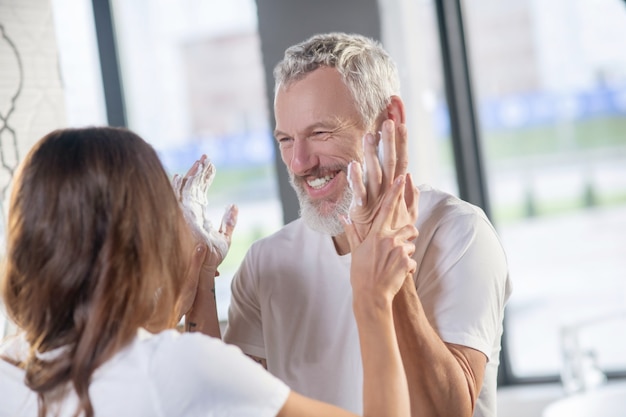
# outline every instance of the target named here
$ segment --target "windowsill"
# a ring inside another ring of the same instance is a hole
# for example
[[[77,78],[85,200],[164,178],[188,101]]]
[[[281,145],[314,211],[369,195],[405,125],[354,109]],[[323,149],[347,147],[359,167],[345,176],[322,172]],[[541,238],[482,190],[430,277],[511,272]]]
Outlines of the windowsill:
[[[503,387],[498,389],[498,417],[541,417],[543,411],[547,405],[565,396],[562,385],[558,383],[549,383],[545,384],[540,384],[511,386]]]
[[[542,417],[543,412],[548,405],[558,400],[565,398],[566,395],[560,383],[546,383],[544,384],[537,384],[510,386],[503,387],[498,389],[498,417]],[[615,379],[610,379],[607,383],[608,385],[617,384],[626,384],[626,379],[620,378]]]

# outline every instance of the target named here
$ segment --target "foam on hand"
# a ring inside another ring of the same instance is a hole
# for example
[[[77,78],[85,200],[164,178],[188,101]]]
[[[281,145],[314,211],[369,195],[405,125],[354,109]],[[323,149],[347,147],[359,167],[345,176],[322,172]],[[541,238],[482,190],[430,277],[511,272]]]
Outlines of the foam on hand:
[[[224,235],[214,228],[208,216],[208,190],[212,183],[216,172],[214,165],[207,158],[203,161],[200,161],[198,168],[193,175],[188,175],[181,191],[180,188],[180,180],[175,179],[174,184],[174,188],[180,191],[180,202],[185,216],[188,222],[196,234],[217,251],[223,259],[228,251],[229,245]],[[227,210],[222,221],[223,224],[229,222],[234,223],[232,210]]]

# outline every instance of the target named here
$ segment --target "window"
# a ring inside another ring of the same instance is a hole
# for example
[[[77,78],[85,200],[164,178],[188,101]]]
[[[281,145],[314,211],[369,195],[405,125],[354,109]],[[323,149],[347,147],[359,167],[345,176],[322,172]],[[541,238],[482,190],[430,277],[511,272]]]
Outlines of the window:
[[[514,292],[507,309],[506,328],[506,352],[514,379],[555,378],[561,371],[569,336],[574,337],[584,355],[608,374],[626,371],[626,337],[623,330],[626,323],[626,290],[624,249],[626,245],[626,88],[626,52],[622,40],[626,38],[626,4],[621,0],[529,1],[504,2],[492,0],[464,2],[465,26],[471,60],[476,107],[480,119],[493,219],[507,249]]]
[[[199,156],[206,153],[216,167],[217,173],[209,192],[211,217],[218,228],[226,206],[233,203],[238,205],[240,212],[230,251],[220,268],[220,277],[215,281],[219,320],[226,320],[230,296],[230,280],[252,242],[278,229],[283,223],[274,170],[273,138],[270,131],[259,38],[257,32],[256,7],[254,0],[221,1],[113,0],[111,6],[120,61],[121,75],[129,128],[137,132],[156,148],[169,172],[184,174]]]

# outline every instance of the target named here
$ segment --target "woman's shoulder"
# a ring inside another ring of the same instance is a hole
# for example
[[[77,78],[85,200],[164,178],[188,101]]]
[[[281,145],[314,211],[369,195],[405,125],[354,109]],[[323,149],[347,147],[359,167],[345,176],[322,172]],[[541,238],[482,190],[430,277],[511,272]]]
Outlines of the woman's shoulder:
[[[220,406],[226,409],[267,406],[268,398],[277,397],[281,406],[290,390],[286,385],[263,369],[260,365],[248,357],[236,346],[226,344],[220,339],[197,333],[181,333],[175,330],[168,330],[146,337],[140,341],[151,353],[150,368],[151,380],[156,392],[167,393],[168,399],[162,401],[161,406],[166,410],[175,405],[180,406],[179,400],[183,398],[193,398],[189,406],[215,407],[217,403],[231,399]]]
[[[188,368],[188,372],[192,373],[208,366],[214,370],[236,366],[248,359],[238,347],[224,343],[221,339],[195,332],[185,333],[172,329],[153,334],[141,329],[137,336],[134,349],[140,351],[142,356],[150,358],[152,368],[163,367],[167,368],[174,367],[181,369]]]

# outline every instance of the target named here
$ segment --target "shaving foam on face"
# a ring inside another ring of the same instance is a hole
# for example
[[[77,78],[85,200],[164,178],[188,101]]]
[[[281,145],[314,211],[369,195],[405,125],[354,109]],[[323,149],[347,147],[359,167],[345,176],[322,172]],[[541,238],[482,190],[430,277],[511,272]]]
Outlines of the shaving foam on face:
[[[367,171],[367,165],[365,155],[365,142],[368,134],[367,133],[363,136],[362,141],[362,150],[363,154],[362,169],[362,179],[363,183],[367,186],[367,178],[368,180]]]
[[[354,186],[352,178],[352,172],[355,162],[356,161],[353,161],[348,164],[347,171],[347,175],[349,186],[352,191],[352,198],[350,206],[350,210],[355,207],[357,206],[359,207],[363,206],[363,201],[361,197],[357,197],[356,195]]]

